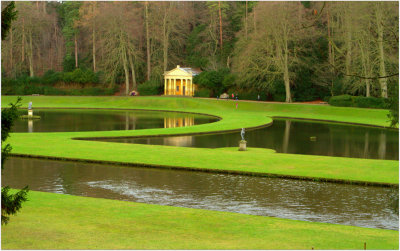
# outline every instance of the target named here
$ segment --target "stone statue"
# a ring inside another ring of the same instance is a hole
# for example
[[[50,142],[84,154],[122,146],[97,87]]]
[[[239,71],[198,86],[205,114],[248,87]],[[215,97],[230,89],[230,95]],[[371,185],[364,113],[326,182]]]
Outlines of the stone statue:
[[[241,133],[240,132],[242,140],[244,141],[245,139],[244,138],[245,134],[245,130],[246,129],[242,128]]]
[[[28,106],[28,110],[32,110],[32,102],[29,102]]]

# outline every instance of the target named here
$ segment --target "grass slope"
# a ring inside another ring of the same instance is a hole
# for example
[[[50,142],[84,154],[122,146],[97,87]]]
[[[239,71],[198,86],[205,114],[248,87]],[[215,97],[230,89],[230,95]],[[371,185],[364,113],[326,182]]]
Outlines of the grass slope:
[[[233,213],[163,206],[129,202],[36,192],[30,191],[28,200],[16,217],[12,217],[11,222],[7,225],[2,227],[2,249],[312,249],[363,249],[365,241],[368,249],[399,249],[399,231],[364,228],[331,224],[306,222],[260,216],[256,216]]]
[[[222,100],[162,97],[35,97],[29,96],[23,98],[23,105],[32,100],[34,107],[106,108],[166,110],[204,113],[222,117],[220,121],[208,124],[177,128],[124,131],[45,133],[13,133],[8,141],[13,147],[13,153],[55,157],[128,163],[136,163],[169,167],[263,173],[317,178],[381,183],[398,184],[398,161],[361,159],[289,154],[279,154],[269,149],[250,148],[245,152],[240,152],[235,148],[209,149],[172,147],[103,142],[72,140],[78,137],[109,137],[183,134],[190,133],[214,132],[226,130],[239,130],[243,127],[249,128],[267,124],[272,122],[271,116],[294,117],[376,125],[377,126],[388,126],[387,117],[387,111],[375,109],[347,108],[313,105],[264,103],[252,102],[239,102],[239,109],[235,109],[235,102]],[[3,97],[2,102],[3,107],[17,97]]]

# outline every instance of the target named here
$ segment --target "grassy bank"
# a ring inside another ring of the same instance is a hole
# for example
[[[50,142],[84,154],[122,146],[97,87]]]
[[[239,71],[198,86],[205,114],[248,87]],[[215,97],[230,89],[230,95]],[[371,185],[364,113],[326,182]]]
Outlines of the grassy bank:
[[[218,116],[223,119],[215,123],[177,128],[136,130],[132,131],[82,132],[60,133],[13,133],[9,141],[13,147],[13,153],[87,160],[110,161],[124,163],[136,163],[144,165],[196,169],[218,170],[295,176],[337,180],[356,181],[376,183],[398,184],[398,161],[357,159],[353,158],[341,158],[320,156],[285,154],[279,154],[269,149],[250,148],[245,152],[240,152],[235,148],[209,149],[172,147],[168,146],[158,146],[74,140],[72,138],[137,136],[150,135],[166,135],[191,133],[214,132],[226,130],[238,130],[243,127],[255,127],[273,122],[270,116],[291,117],[373,125],[378,126],[388,126],[386,110],[335,107],[316,105],[288,104],[248,102],[239,102],[238,110],[234,108],[236,102],[228,100],[219,100],[165,97],[30,97],[24,97],[23,104],[27,105],[29,101],[33,101],[33,107],[109,108],[120,109],[142,109],[178,111],[204,113]],[[17,97],[2,97],[2,107],[3,107]]]
[[[144,204],[138,203],[55,194],[30,191],[29,196],[29,201],[25,203],[21,211],[16,217],[12,217],[10,224],[2,227],[2,249],[9,249],[312,249],[363,249],[365,241],[368,249],[398,249],[398,231],[373,229],[331,224],[306,222],[242,214]]]

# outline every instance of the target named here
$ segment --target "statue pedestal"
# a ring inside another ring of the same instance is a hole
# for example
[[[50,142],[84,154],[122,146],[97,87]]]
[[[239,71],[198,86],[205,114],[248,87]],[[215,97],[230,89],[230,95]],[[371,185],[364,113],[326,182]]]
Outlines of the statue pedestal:
[[[243,140],[242,139],[239,143],[239,151],[247,151],[247,141]]]
[[[28,117],[33,117],[33,110],[32,109],[28,109]]]

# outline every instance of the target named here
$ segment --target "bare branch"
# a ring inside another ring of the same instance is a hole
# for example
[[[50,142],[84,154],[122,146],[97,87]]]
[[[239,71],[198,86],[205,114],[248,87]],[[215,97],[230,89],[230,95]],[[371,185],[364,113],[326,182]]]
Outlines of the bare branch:
[[[362,79],[379,79],[388,78],[396,76],[400,75],[398,74],[400,73],[395,73],[390,75],[382,76],[374,76],[370,77],[362,76],[355,74],[347,74],[343,73],[336,67],[329,62],[328,62],[330,66],[334,68],[336,72],[340,72],[345,76],[354,77],[356,77]]]

